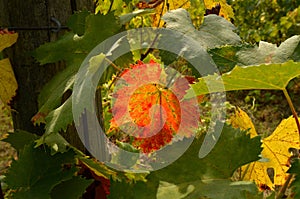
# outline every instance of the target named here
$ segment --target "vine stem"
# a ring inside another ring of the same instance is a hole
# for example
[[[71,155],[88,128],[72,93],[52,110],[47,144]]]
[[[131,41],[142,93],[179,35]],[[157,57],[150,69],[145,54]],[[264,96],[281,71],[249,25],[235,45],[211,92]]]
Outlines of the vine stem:
[[[286,190],[287,189],[289,185],[291,180],[292,180],[294,175],[293,174],[289,174],[291,175],[288,175],[287,179],[282,187],[279,192],[279,194],[274,198],[277,199],[282,199],[285,194]]]
[[[290,97],[287,90],[286,89],[285,87],[283,90],[283,92],[287,101],[292,112],[292,114],[295,119],[295,121],[297,126],[299,137],[299,141],[300,139],[300,125],[297,113]],[[287,179],[286,181],[280,190],[278,195],[274,198],[278,199],[281,199],[284,195],[288,186],[294,175],[292,174],[290,174]]]
[[[300,125],[297,113],[295,109],[291,99],[286,89],[287,88],[283,89],[283,92],[285,96],[291,110],[297,126],[299,137],[299,141],[300,139]]]

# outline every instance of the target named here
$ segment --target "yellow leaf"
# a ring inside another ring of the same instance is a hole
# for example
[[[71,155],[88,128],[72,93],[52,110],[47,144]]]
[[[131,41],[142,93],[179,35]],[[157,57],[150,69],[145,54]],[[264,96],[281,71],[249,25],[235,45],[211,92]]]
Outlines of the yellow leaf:
[[[287,119],[284,119],[270,136],[262,140],[262,145],[263,149],[262,153],[262,157],[268,160],[263,162],[262,161],[258,161],[242,167],[242,172],[243,180],[252,180],[256,182],[259,186],[266,185],[272,189],[274,189],[275,185],[284,185],[285,181],[288,174],[286,173],[290,166],[289,159],[291,155],[289,151],[290,148],[299,148],[299,135],[297,127],[295,121],[295,120],[292,116]],[[267,170],[272,168],[274,171],[274,176],[272,180],[269,178]]]
[[[249,131],[251,138],[257,136],[257,133],[251,119],[250,118],[247,114],[247,113],[242,110],[239,108],[238,107],[234,115],[232,117],[231,115],[230,121],[231,125],[235,128],[239,128],[243,130],[249,130]]]
[[[169,0],[168,3],[168,7],[166,3],[162,3],[158,6],[155,9],[155,13],[153,16],[152,26],[155,27],[162,27],[164,24],[163,20],[161,20],[161,17],[169,10],[167,9],[172,10],[180,8],[188,9],[190,6],[190,2],[189,0],[185,1],[179,0]]]
[[[17,41],[18,34],[16,33],[12,33],[14,34],[0,34],[0,52],[4,49],[11,46],[13,44]]]
[[[210,8],[217,6],[215,5],[220,4],[221,6],[220,14],[219,15],[223,17],[229,21],[234,18],[234,14],[233,10],[230,5],[227,4],[226,0],[204,0],[205,7],[208,9],[212,9]]]
[[[9,59],[2,59],[4,60],[0,60],[0,72],[1,70],[0,77],[0,100],[4,103],[6,104],[9,103],[12,98],[15,94],[18,86],[17,87],[17,82],[15,78],[13,70],[10,63]],[[0,40],[1,42],[1,38]]]

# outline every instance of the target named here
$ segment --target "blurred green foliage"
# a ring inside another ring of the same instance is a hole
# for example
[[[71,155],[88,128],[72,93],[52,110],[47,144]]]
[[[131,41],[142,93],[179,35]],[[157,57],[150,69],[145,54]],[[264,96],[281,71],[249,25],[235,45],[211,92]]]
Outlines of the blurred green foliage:
[[[228,3],[232,5],[235,15],[234,23],[238,28],[238,34],[246,41],[252,43],[256,43],[261,40],[270,42],[278,44],[282,42],[293,35],[300,34],[300,0],[234,0],[228,0]]]

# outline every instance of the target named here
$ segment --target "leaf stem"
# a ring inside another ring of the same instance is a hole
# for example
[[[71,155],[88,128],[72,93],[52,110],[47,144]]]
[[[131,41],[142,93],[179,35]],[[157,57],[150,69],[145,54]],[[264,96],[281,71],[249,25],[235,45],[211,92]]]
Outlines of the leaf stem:
[[[300,125],[297,113],[295,109],[291,99],[289,95],[287,90],[285,89],[287,88],[283,89],[283,92],[285,96],[290,108],[292,112],[293,116],[295,119],[298,130],[299,136],[300,136]],[[300,141],[300,137],[299,138]]]
[[[276,199],[282,199],[285,194],[286,191],[289,185],[289,184],[293,177],[293,174],[289,174],[291,175],[288,175],[287,179],[284,184],[281,188],[278,194],[275,198]]]
[[[114,68],[120,72],[122,72],[122,68],[121,70],[119,67],[106,57],[105,56],[105,60],[108,62],[110,62],[108,63],[114,67]]]

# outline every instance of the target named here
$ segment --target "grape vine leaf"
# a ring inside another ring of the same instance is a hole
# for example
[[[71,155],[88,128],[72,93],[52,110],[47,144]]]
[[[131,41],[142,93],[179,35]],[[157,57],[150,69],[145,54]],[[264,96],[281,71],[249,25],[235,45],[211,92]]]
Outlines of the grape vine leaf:
[[[252,65],[256,65],[266,63],[283,63],[292,60],[296,62],[300,61],[299,55],[300,49],[300,36],[296,35],[286,40],[278,47],[274,44],[269,43],[261,41],[258,46],[255,45],[245,44],[234,46],[230,45],[224,46],[218,48],[210,49],[209,51],[214,61],[221,71],[229,71],[237,65],[243,66]]]
[[[292,116],[287,119],[283,120],[271,135],[261,140],[263,149],[261,155],[266,160],[262,161],[253,162],[241,168],[242,172],[243,180],[252,180],[256,182],[259,186],[266,185],[272,189],[277,185],[283,185],[285,181],[288,174],[286,173],[290,166],[289,159],[291,155],[288,148],[299,148],[299,136],[295,120]],[[243,111],[241,109],[237,109],[236,113],[230,119],[233,126],[237,128],[250,129],[249,134],[253,137],[257,136],[257,133],[253,124],[251,120],[247,114]],[[274,175],[270,179],[268,172],[270,169],[274,171]]]
[[[127,194],[122,198],[134,198],[136,192],[143,192],[148,193],[149,190],[152,194],[151,197],[155,198],[158,196],[168,196],[167,198],[177,193],[183,198],[191,198],[208,197],[213,199],[226,198],[247,198],[246,195],[255,195],[257,191],[256,187],[253,183],[240,181],[234,182],[230,180],[231,177],[235,170],[241,166],[248,163],[259,159],[259,155],[261,151],[260,147],[261,143],[259,137],[251,138],[245,131],[241,131],[225,124],[219,140],[211,152],[207,156],[200,160],[198,156],[200,146],[204,136],[200,139],[196,138],[187,151],[177,160],[170,165],[160,170],[151,172],[149,176],[147,176],[147,182],[135,186],[135,184],[130,185],[114,182],[111,185],[113,189],[122,193],[123,191]],[[226,195],[221,192],[227,190]],[[157,195],[153,197],[153,191]]]
[[[295,159],[294,158],[291,166],[288,171],[288,173],[293,174],[295,174],[295,176],[293,180],[291,185],[293,193],[295,194],[294,197],[295,198],[299,198],[300,194],[300,172],[299,174],[300,168],[300,159],[298,158]]]
[[[86,190],[86,188],[94,181],[91,179],[88,180],[79,176],[72,176],[74,177],[70,179],[62,182],[54,187],[51,191],[51,198],[54,199],[60,199],[62,198],[67,199],[71,199],[80,198]]]
[[[163,19],[166,23],[166,27],[180,32],[200,43],[205,49],[209,49],[224,45],[237,45],[241,43],[241,38],[237,34],[233,32],[236,29],[233,24],[232,24],[223,18],[219,16],[213,15],[209,15],[204,17],[204,21],[199,30],[196,30],[193,25],[189,13],[185,10],[181,8],[179,9],[170,11],[163,16]]]
[[[92,13],[88,12],[90,11],[85,10],[78,12],[79,13],[73,15],[68,19],[67,26],[70,27],[73,32],[79,36],[80,36],[84,35],[85,31],[86,22],[86,17]]]
[[[17,88],[18,88],[17,84],[12,67],[8,58],[0,60],[0,72],[1,70],[0,79],[0,100],[6,105],[9,103],[13,96],[15,96]],[[12,45],[17,41],[18,35],[17,33],[12,33],[8,31],[2,31],[0,34],[0,52],[4,49],[11,46]]]
[[[124,14],[120,16],[120,22],[123,26],[124,25],[127,23],[133,18],[137,16],[141,16],[146,15],[154,12],[153,11],[152,9],[138,9],[140,10],[136,10],[130,13]]]
[[[171,199],[175,198],[190,199],[199,198],[199,196],[212,199],[220,199],[218,198],[227,199],[237,198],[242,199],[248,199],[248,196],[253,195],[258,191],[254,183],[243,181],[238,181],[234,182],[230,180],[226,179],[217,179],[215,180],[200,180],[193,182],[183,183],[179,185],[173,184],[166,182],[160,181],[157,193],[157,199]]]
[[[63,181],[71,179],[77,170],[73,165],[75,165],[75,153],[72,149],[65,153],[59,153],[53,156],[50,153],[48,149],[34,148],[33,143],[25,146],[19,155],[19,159],[13,162],[6,175],[6,182],[10,188],[14,190],[13,194],[14,198],[19,199],[36,198],[40,198],[51,199],[50,194],[52,189]],[[64,165],[70,165],[72,168],[64,168]]]
[[[56,133],[61,130],[65,130],[67,126],[72,122],[72,116],[70,112],[71,103],[70,99],[67,103],[62,104],[63,96],[68,92],[72,90],[75,76],[79,68],[81,63],[87,55],[95,46],[103,41],[110,36],[114,35],[120,30],[120,26],[112,13],[106,15],[96,14],[98,15],[83,13],[76,13],[70,20],[68,24],[74,32],[67,33],[57,41],[45,44],[39,47],[33,54],[34,56],[41,64],[52,63],[59,61],[66,61],[66,68],[51,80],[43,89],[39,97],[39,112],[31,119],[35,124],[39,124],[41,122],[48,122],[46,128],[48,133]],[[81,37],[75,33],[81,33],[85,32]],[[79,22],[84,22],[84,24],[79,25]],[[64,117],[64,120],[59,120]]]
[[[30,143],[39,138],[40,137],[35,134],[31,133],[21,130],[16,130],[12,133],[9,133],[7,138],[0,140],[9,143],[13,147],[19,152],[29,143]]]
[[[155,176],[147,176],[147,182],[139,181],[131,183],[127,183],[118,181],[111,181],[110,193],[107,197],[109,198],[107,199],[116,199],[114,198],[123,199],[141,199],[139,198],[148,199],[152,199],[156,198],[156,194],[158,186],[158,178],[157,180]]]
[[[250,48],[243,49],[238,52],[237,51],[237,56],[242,64],[245,65],[256,65],[266,63],[282,63],[292,59],[293,56],[292,56],[296,49],[300,44],[300,35],[296,35],[284,41],[278,48],[276,44],[267,43],[269,42],[260,41],[258,47]]]
[[[221,76],[216,74],[212,75],[209,75],[199,79],[200,81],[190,86],[192,87],[187,93],[186,97],[188,98],[193,95],[193,91],[198,96],[205,94],[216,92],[223,92],[225,87],[225,91],[241,90],[258,89],[280,90],[284,90],[290,80],[300,75],[300,63],[298,62],[289,61],[281,64],[264,64],[256,66],[244,66],[246,67],[236,66],[231,72],[225,73]],[[209,84],[209,89],[207,86],[207,81]]]
[[[247,48],[253,48],[253,45],[247,44],[242,44],[240,45],[227,45],[211,49],[208,50],[208,53],[211,55],[214,62],[217,65],[220,72],[223,73],[227,72],[231,70],[237,65],[243,66],[244,65],[237,55],[238,52],[243,49],[243,50]]]
[[[8,104],[12,98],[14,96],[15,96],[17,88],[17,81],[16,81],[12,67],[8,58],[0,60],[0,69],[1,73],[0,78],[0,99],[4,104]]]
[[[299,136],[295,120],[292,116],[287,119],[284,119],[270,136],[267,137],[262,140],[262,145],[263,149],[262,153],[262,157],[268,159],[268,161],[251,163],[250,165],[242,168],[242,174],[245,180],[253,180],[259,185],[266,185],[272,189],[274,189],[276,185],[284,185],[285,181],[288,174],[286,173],[290,166],[289,159],[291,155],[289,151],[290,148],[299,148]],[[268,169],[273,169],[274,173],[274,176],[270,178],[268,174]]]
[[[197,100],[193,99],[189,100],[182,100],[186,90],[189,88],[189,81],[170,70],[168,75],[168,70],[164,68],[159,64],[151,60],[147,65],[142,62],[132,66],[132,68],[125,71],[120,75],[120,79],[114,87],[119,88],[113,93],[114,101],[112,105],[113,120],[112,127],[118,126],[122,131],[130,133],[134,137],[133,145],[140,149],[145,153],[148,153],[159,149],[172,141],[173,135],[189,137],[195,134],[198,127],[199,110],[195,108],[198,104]]]
[[[242,130],[248,131],[250,135],[251,139],[252,138],[258,135],[256,131],[253,123],[252,122],[252,121],[248,115],[248,114],[238,107],[237,108],[235,111],[234,115],[231,116],[229,122],[234,128],[239,128]]]

